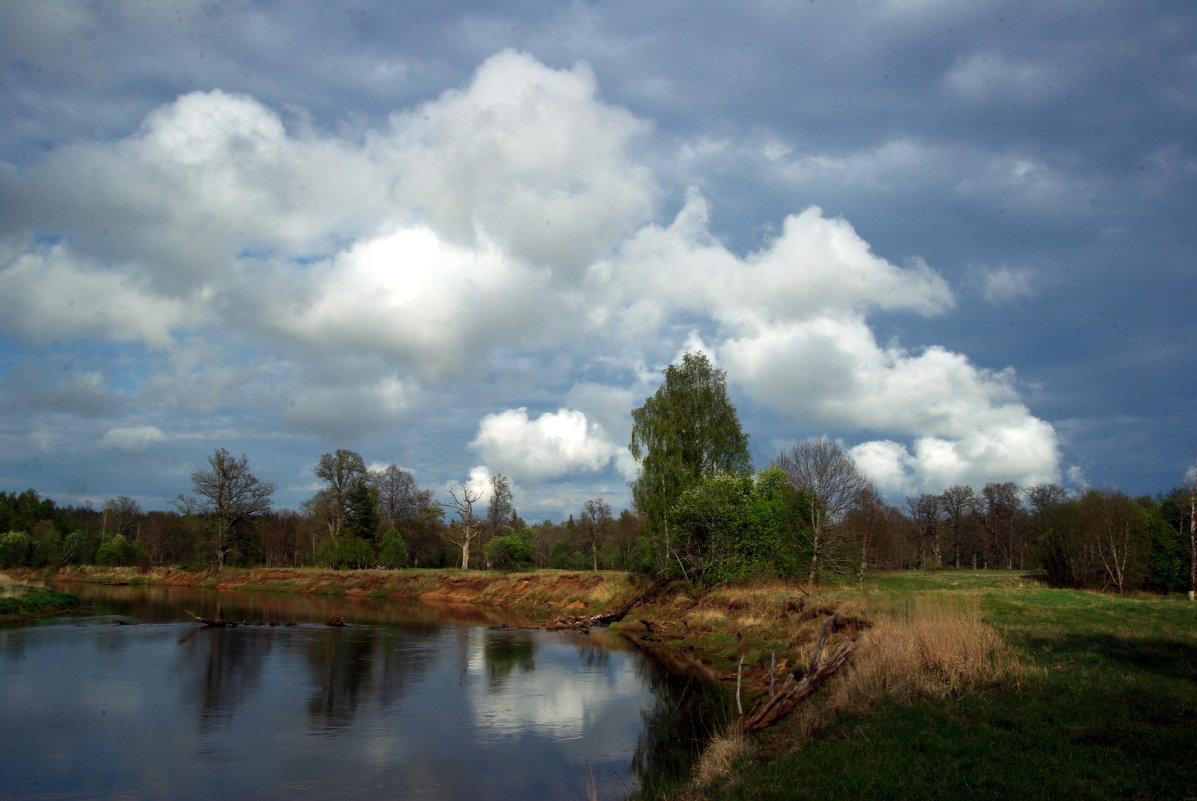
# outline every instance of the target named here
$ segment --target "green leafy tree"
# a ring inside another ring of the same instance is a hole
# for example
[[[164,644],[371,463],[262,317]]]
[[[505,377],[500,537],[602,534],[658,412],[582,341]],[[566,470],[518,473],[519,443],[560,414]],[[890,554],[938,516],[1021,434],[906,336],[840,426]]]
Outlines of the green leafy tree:
[[[138,543],[129,541],[122,535],[118,534],[101,545],[96,554],[96,564],[107,567],[122,566],[131,566],[146,558],[145,552]]]
[[[363,477],[353,483],[347,495],[344,513],[343,532],[373,542],[377,529],[379,517],[378,513],[377,490]]]
[[[31,566],[40,567],[59,567],[63,561],[63,544],[61,536],[51,520],[42,520],[35,525],[30,536],[31,546],[29,561]]]
[[[674,530],[673,554],[677,567],[684,576],[700,584],[711,585],[790,574],[797,568],[797,556],[792,538],[785,535],[786,522],[795,510],[798,498],[786,482],[786,475],[780,468],[771,467],[752,478],[721,474],[705,478],[683,492],[671,512]]]
[[[378,560],[374,547],[369,541],[356,536],[348,535],[326,540],[321,546],[316,558],[317,564],[335,569],[363,569],[375,566]]]
[[[629,450],[640,465],[639,474],[631,486],[637,510],[646,518],[648,533],[655,541],[658,567],[673,561],[669,513],[682,493],[704,478],[720,474],[742,477],[751,471],[748,436],[742,432],[735,409],[727,396],[725,372],[713,367],[704,353],[685,353],[680,364],[671,365],[663,371],[664,381],[657,391],[632,413],[633,425]]]
[[[505,526],[497,536],[492,537],[484,548],[487,561],[494,569],[508,571],[528,570],[534,566],[533,532],[529,529]]]
[[[384,567],[390,569],[400,569],[407,566],[407,548],[403,536],[399,530],[391,527],[384,535],[380,545],[378,555],[380,564]]]
[[[26,533],[18,531],[10,531],[0,536],[0,568],[11,568],[25,565],[31,548],[30,538]]]

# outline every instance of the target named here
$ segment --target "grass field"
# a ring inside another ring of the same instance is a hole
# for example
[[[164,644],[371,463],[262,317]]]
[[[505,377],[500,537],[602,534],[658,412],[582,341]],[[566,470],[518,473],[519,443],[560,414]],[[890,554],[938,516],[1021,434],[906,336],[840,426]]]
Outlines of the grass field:
[[[823,590],[824,599],[863,604],[867,617],[900,621],[910,608],[959,609],[997,636],[986,648],[1001,662],[978,680],[957,684],[929,681],[924,691],[886,680],[857,688],[859,703],[845,703],[845,689],[858,680],[850,674],[836,677],[807,711],[750,742],[729,774],[703,789],[678,790],[678,797],[710,799],[958,799],[962,798],[1079,799],[1197,799],[1197,607],[1180,596],[1118,596],[1052,589],[1012,571],[946,571],[938,573],[894,573],[875,576],[863,585]],[[932,661],[978,631],[957,626],[949,615],[931,616],[930,633],[881,626],[867,635],[859,654],[887,640],[925,638],[908,648]]]

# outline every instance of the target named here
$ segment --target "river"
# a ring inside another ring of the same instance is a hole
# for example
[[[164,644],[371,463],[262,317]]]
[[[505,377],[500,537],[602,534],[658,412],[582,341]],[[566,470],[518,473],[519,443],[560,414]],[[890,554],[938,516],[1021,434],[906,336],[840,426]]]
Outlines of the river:
[[[596,798],[612,799],[660,778],[685,771],[720,710],[718,689],[694,677],[674,677],[612,631],[550,632],[513,627],[519,621],[475,607],[190,589],[65,585],[90,605],[90,614],[0,630],[0,788],[5,799],[462,799],[587,799],[589,783]],[[234,628],[207,628],[186,616],[186,608],[201,616],[249,622]],[[325,625],[331,617],[344,617],[345,627]]]

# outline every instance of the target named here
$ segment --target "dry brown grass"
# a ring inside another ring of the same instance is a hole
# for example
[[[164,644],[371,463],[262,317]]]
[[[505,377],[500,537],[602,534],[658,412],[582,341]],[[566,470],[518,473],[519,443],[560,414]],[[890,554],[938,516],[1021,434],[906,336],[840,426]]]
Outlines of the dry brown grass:
[[[716,781],[727,777],[732,774],[735,763],[745,754],[749,747],[747,739],[741,732],[730,732],[716,735],[709,743],[694,767],[694,782],[699,787],[707,787]]]
[[[859,711],[886,696],[902,700],[946,697],[1021,673],[1022,668],[995,630],[983,621],[977,595],[914,594],[895,607],[874,614],[874,626],[862,636],[861,646],[843,675],[829,685],[829,703],[833,708],[848,711]]]

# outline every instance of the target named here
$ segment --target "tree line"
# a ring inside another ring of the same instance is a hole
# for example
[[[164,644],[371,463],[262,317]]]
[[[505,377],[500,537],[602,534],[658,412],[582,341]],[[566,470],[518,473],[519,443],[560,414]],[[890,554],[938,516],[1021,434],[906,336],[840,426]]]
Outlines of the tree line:
[[[1056,585],[1111,590],[1191,591],[1197,583],[1197,526],[1194,522],[1197,489],[1192,481],[1153,497],[1132,498],[1116,490],[1092,489],[1072,494],[1054,483],[1023,487],[1010,482],[953,486],[941,493],[913,496],[896,506],[883,499],[837,442],[819,437],[783,450],[763,470],[753,471],[747,441],[726,391],[726,377],[701,353],[690,353],[664,370],[661,387],[634,412],[630,450],[641,466],[631,490],[635,508],[615,514],[603,498],[589,499],[564,522],[527,523],[518,513],[509,477],[491,476],[486,497],[470,485],[453,486],[441,500],[395,464],[369,471],[361,455],[346,448],[322,455],[314,472],[322,487],[297,510],[272,508],[274,486],[255,477],[246,458],[218,448],[191,477],[191,494],[177,497],[173,511],[144,511],[128,496],[109,499],[101,508],[60,506],[32,491],[0,495],[0,567],[53,567],[77,564],[208,567],[316,565],[343,569],[429,567],[509,570],[542,568],[630,570],[707,585],[780,578],[818,581],[881,569],[1005,568],[1037,571]]]

